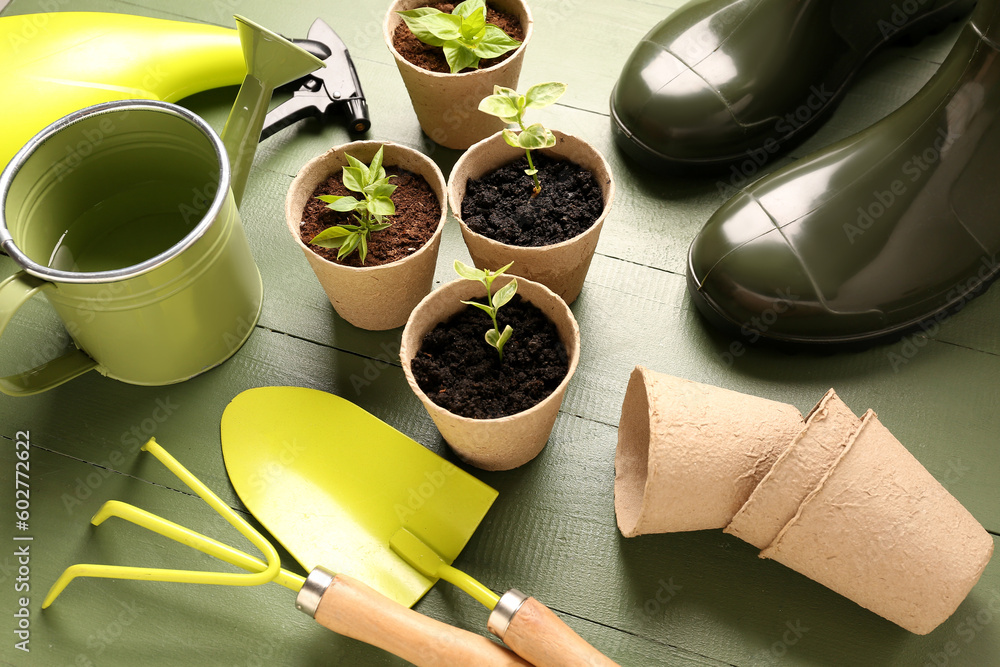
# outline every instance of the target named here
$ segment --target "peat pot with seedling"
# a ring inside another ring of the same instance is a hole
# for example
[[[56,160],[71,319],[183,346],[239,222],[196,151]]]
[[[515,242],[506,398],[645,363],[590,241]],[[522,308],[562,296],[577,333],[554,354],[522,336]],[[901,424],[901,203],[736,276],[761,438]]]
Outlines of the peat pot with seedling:
[[[482,113],[518,127],[502,130],[472,146],[457,162],[448,181],[449,201],[475,265],[479,268],[513,263],[512,273],[543,284],[571,304],[580,293],[602,229],[614,198],[615,186],[610,168],[601,154],[585,140],[557,131],[550,130],[539,123],[525,124],[525,111],[550,106],[567,90],[564,83],[550,82],[533,85],[523,96],[510,88],[498,87],[478,105]]]
[[[351,324],[368,330],[384,330],[402,326],[416,304],[430,292],[443,226],[446,219],[445,181],[435,162],[411,148],[391,143],[359,141],[334,148],[304,165],[290,186],[286,200],[286,221],[292,237],[301,248],[337,313]]]
[[[385,41],[396,62],[422,130],[435,142],[449,148],[464,149],[503,128],[503,121],[478,112],[478,103],[498,85],[516,88],[525,51],[532,34],[533,20],[525,0],[467,0],[453,5],[426,0],[394,0],[386,14],[383,29]]]
[[[539,454],[548,440],[568,384],[578,364],[580,349],[579,327],[565,302],[542,284],[505,274],[509,265],[495,271],[475,269],[456,261],[455,268],[460,277],[432,292],[413,310],[403,331],[400,356],[407,381],[429,413],[445,440],[463,461],[487,470],[506,470],[523,465]]]

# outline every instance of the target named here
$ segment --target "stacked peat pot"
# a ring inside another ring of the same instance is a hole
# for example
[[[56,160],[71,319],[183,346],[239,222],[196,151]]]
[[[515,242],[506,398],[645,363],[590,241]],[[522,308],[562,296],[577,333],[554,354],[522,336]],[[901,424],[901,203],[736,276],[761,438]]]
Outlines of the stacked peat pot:
[[[469,68],[457,73],[451,73],[439,47],[422,46],[416,42],[398,12],[433,6],[449,12],[451,3],[438,3],[431,0],[394,0],[385,16],[382,33],[403,80],[421,128],[433,141],[448,148],[464,149],[505,127],[503,121],[477,111],[480,101],[492,93],[495,85],[516,89],[525,52],[532,35],[533,23],[531,12],[525,0],[491,0],[486,4],[490,13],[502,15],[503,22],[519,24],[518,28],[509,28],[508,35],[522,42],[516,49],[499,57],[485,61],[476,69]]]
[[[286,222],[293,239],[302,250],[337,313],[353,325],[368,330],[386,330],[402,326],[417,303],[430,292],[443,228],[447,217],[444,177],[435,163],[423,154],[401,145],[371,141],[359,141],[333,148],[305,165],[291,184],[286,199]],[[387,172],[394,175],[391,183],[398,186],[392,196],[397,212],[386,219],[392,225],[389,229],[371,233],[368,243],[368,257],[362,262],[358,252],[338,260],[338,250],[317,246],[311,241],[328,228],[354,223],[349,214],[333,212],[316,197],[333,193],[341,196],[355,194],[341,187],[343,168],[349,166],[349,156],[369,165],[381,146],[383,151],[383,164]]]
[[[993,539],[968,511],[894,438],[870,410],[859,420],[831,389],[805,418],[792,406],[635,368],[623,404],[616,457],[615,503],[618,526],[626,538],[642,534],[721,528],[762,549],[761,557],[777,560],[916,634],[928,634],[954,612],[981,576],[993,552]]]

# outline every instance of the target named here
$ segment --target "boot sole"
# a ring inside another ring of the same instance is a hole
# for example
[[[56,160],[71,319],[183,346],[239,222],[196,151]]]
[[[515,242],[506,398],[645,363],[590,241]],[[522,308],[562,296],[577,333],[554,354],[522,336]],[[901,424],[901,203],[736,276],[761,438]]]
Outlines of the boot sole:
[[[745,341],[748,346],[757,346],[762,343],[780,346],[784,349],[855,351],[863,351],[876,345],[894,342],[910,334],[921,332],[930,336],[932,331],[963,309],[969,302],[985,293],[1000,277],[1000,265],[995,261],[996,268],[985,278],[967,278],[965,283],[976,279],[978,283],[935,311],[919,318],[879,330],[838,337],[812,336],[776,335],[767,330],[760,331],[732,321],[711,299],[700,290],[695,282],[689,265],[686,275],[688,291],[700,314],[715,328]],[[992,259],[997,260],[1000,254],[995,254]]]

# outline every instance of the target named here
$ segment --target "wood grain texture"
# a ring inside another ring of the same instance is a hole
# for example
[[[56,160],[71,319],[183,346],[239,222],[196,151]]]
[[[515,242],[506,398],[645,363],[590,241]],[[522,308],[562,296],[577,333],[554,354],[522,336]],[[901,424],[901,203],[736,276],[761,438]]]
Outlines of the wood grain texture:
[[[1000,333],[1000,288],[994,288],[932,332],[852,353],[788,353],[715,332],[700,319],[688,300],[683,276],[688,245],[705,221],[734,190],[729,178],[666,178],[636,169],[613,148],[606,107],[611,86],[634,43],[681,0],[535,0],[536,33],[521,72],[523,84],[558,78],[571,86],[560,104],[537,112],[536,120],[587,139],[607,157],[619,186],[581,297],[572,306],[582,332],[582,358],[548,444],[536,460],[510,473],[471,472],[500,491],[500,497],[455,564],[498,592],[514,586],[545,601],[563,622],[621,665],[884,665],[904,667],[940,663],[973,667],[996,664],[1000,649],[1000,567],[994,561],[953,617],[928,636],[916,637],[775,562],[760,561],[749,546],[716,530],[623,539],[614,524],[613,493],[616,428],[629,374],[635,365],[787,403],[806,411],[832,386],[856,413],[871,406],[896,437],[995,536],[1000,534],[1000,461],[995,439],[1000,430]],[[138,447],[151,434],[226,501],[240,507],[226,476],[219,443],[219,420],[227,402],[246,388],[269,385],[308,386],[346,397],[439,454],[455,461],[403,377],[397,358],[400,331],[364,333],[337,317],[283,224],[284,195],[295,174],[309,159],[353,138],[341,125],[307,122],[281,132],[261,144],[241,212],[266,287],[259,329],[231,362],[186,383],[168,387],[131,387],[91,373],[38,397],[0,400],[0,495],[12,493],[13,439],[17,429],[32,432],[32,569],[33,653],[24,664],[177,665],[402,665],[404,661],[372,647],[322,630],[294,608],[293,594],[277,586],[242,589],[80,580],[44,614],[38,609],[43,593],[67,564],[83,561],[173,567],[218,567],[203,556],[122,522],[91,528],[87,520],[107,498],[131,502],[219,539],[232,541],[227,525]],[[431,156],[447,175],[460,153],[437,147],[422,135],[380,32],[383,3],[351,0],[304,0],[293,5],[262,0],[178,0],[167,5],[149,0],[64,0],[61,10],[113,11],[228,25],[237,12],[290,36],[303,36],[314,17],[324,17],[349,45],[372,109],[371,138],[405,143]],[[940,64],[957,32],[951,28],[912,47],[886,50],[862,70],[840,108],[793,157],[867,126],[909,98]],[[45,301],[36,299],[19,314],[0,342],[0,374],[54,355],[69,342]],[[463,629],[485,634],[487,611],[448,584],[439,582],[415,609]],[[183,102],[221,130],[235,95],[235,87],[199,94]],[[453,259],[470,261],[454,219],[445,226],[435,283],[451,280]],[[0,554],[0,609],[13,610],[13,555]],[[40,0],[12,0],[3,15],[46,10]],[[22,665],[22,656],[4,643],[0,660]],[[17,270],[9,259],[0,256],[0,279]],[[0,538],[10,543],[14,527],[4,518]]]
[[[505,648],[485,637],[455,628],[420,614],[389,600],[361,582],[344,575],[337,575],[324,593],[315,614],[316,621],[331,630],[378,647],[403,658],[420,667],[443,667],[474,664],[489,667],[531,667],[528,663]]]
[[[552,611],[532,597],[527,597],[515,613],[508,626],[503,633],[503,640],[520,655],[530,660],[532,664],[542,667],[617,667],[617,664],[595,649],[557,617]]]

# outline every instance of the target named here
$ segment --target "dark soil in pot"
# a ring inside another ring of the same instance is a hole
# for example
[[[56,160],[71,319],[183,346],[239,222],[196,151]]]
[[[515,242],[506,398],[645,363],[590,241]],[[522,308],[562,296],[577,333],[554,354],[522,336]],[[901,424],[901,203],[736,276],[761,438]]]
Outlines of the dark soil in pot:
[[[483,334],[493,326],[490,317],[478,308],[468,306],[426,334],[419,351],[411,361],[411,368],[418,385],[433,402],[455,414],[476,419],[492,419],[514,414],[531,408],[553,392],[566,376],[568,369],[567,353],[554,324],[533,304],[517,295],[498,312],[498,323],[501,331],[509,324],[515,332],[504,347],[502,363],[496,350],[485,342]]]
[[[358,200],[361,194],[349,191],[343,184],[341,170],[329,177],[317,187],[306,206],[299,232],[303,241],[312,250],[330,261],[347,266],[360,267],[376,266],[400,260],[417,251],[432,237],[440,221],[441,206],[432,188],[422,176],[394,167],[386,167],[386,174],[397,176],[390,181],[398,186],[391,196],[397,212],[386,219],[393,225],[382,231],[371,233],[368,240],[368,252],[365,263],[361,264],[359,255],[355,252],[341,260],[337,260],[337,249],[330,249],[310,244],[311,239],[327,228],[339,224],[355,224],[351,215],[330,210],[325,203],[315,198],[320,195],[354,196]]]
[[[554,159],[536,151],[531,154],[543,190],[533,198],[533,179],[524,173],[528,167],[527,158],[523,157],[476,180],[469,180],[461,207],[461,218],[472,231],[505,244],[520,246],[545,246],[568,240],[586,231],[597,221],[604,209],[603,193],[592,173],[574,162]]]
[[[435,72],[450,73],[450,69],[441,47],[431,46],[418,40],[403,21],[393,33],[393,46],[404,59],[420,68]],[[512,38],[520,42],[524,42],[524,32],[518,18],[514,15],[498,11],[487,4],[487,22],[497,26]],[[497,65],[513,55],[514,49],[499,57],[480,61],[479,70]],[[455,7],[453,3],[428,2],[424,7],[431,7],[450,14]],[[472,68],[466,68],[463,72],[476,71]]]

